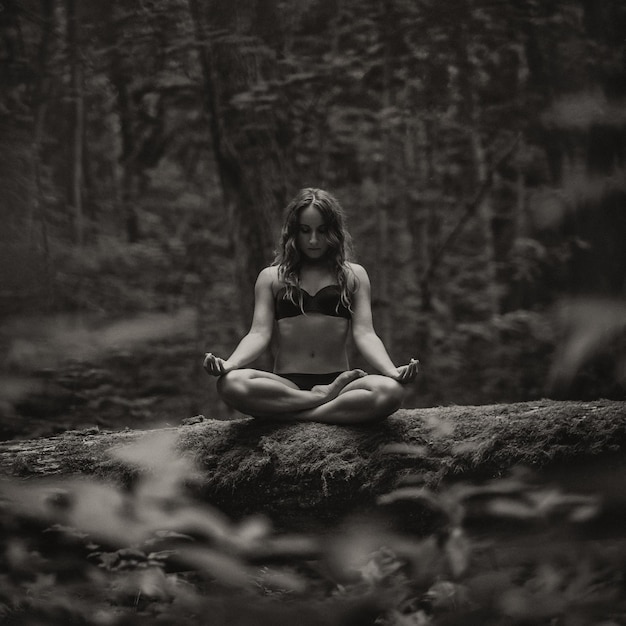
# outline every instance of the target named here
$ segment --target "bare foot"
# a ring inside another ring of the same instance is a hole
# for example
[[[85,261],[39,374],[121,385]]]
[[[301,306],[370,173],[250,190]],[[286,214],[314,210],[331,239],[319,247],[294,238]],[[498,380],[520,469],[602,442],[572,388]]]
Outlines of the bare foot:
[[[336,398],[345,386],[358,379],[367,375],[365,371],[358,369],[354,369],[342,373],[331,383],[327,385],[317,385],[311,388],[311,392],[322,397],[324,403]]]

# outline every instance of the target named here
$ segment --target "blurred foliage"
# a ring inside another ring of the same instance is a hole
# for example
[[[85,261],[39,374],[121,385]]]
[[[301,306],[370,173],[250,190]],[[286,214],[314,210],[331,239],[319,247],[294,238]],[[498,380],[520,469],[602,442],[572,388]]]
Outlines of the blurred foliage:
[[[379,499],[378,510],[318,534],[276,529],[266,517],[253,515],[234,521],[191,495],[200,475],[191,461],[176,452],[171,437],[146,435],[141,442],[113,451],[117,461],[135,468],[138,477],[126,488],[90,479],[3,480],[0,484],[1,549],[2,553],[0,604],[2,624],[42,624],[205,624],[208,616],[213,624],[405,625],[410,624],[542,624],[549,622],[578,626],[622,623],[626,613],[623,576],[626,553],[623,526],[607,524],[608,516],[623,515],[623,495],[603,496],[601,487],[606,477],[595,475],[595,495],[570,494],[519,469],[509,477],[478,484],[452,483],[435,492],[421,486],[419,476],[405,478],[403,484]],[[406,513],[431,519],[428,531],[411,529]],[[412,449],[396,450],[392,452],[412,456]],[[622,530],[617,536],[606,530],[618,527]]]
[[[232,3],[226,0],[146,2],[81,2],[73,19],[66,4],[53,0],[20,0],[3,3],[0,24],[0,183],[2,187],[0,249],[0,303],[2,360],[4,420],[15,418],[15,399],[40,382],[37,371],[12,371],[15,354],[25,342],[55,343],[40,334],[60,315],[73,320],[76,335],[65,348],[56,344],[58,380],[67,378],[62,358],[93,354],[98,330],[163,314],[180,321],[188,367],[181,367],[174,383],[188,396],[190,409],[209,406],[215,416],[228,417],[198,366],[204,351],[228,354],[249,323],[253,276],[271,260],[271,245],[285,200],[300,186],[329,187],[344,204],[360,261],[372,272],[375,322],[398,364],[417,353],[424,374],[406,402],[411,405],[528,400],[543,396],[624,398],[623,345],[560,315],[565,305],[594,325],[594,311],[584,302],[600,299],[613,320],[621,315],[625,296],[624,49],[625,8],[617,0],[596,4],[580,0],[506,4],[465,0],[444,3],[364,0]],[[136,356],[135,384],[149,387],[173,336],[164,330],[162,342],[147,330],[131,347]],[[76,25],[79,55],[71,55],[69,24]],[[17,337],[15,319],[34,328]],[[77,179],[81,187],[81,208],[73,206]],[[77,161],[75,140],[83,136],[82,158]],[[116,353],[108,343],[101,356],[113,359]],[[86,358],[86,369],[104,365]]]

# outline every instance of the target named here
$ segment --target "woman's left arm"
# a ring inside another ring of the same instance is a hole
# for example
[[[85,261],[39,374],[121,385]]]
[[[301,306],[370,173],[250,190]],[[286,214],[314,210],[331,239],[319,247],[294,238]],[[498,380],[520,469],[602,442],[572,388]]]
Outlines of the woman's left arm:
[[[371,307],[371,287],[369,277],[365,269],[357,264],[350,264],[358,281],[356,291],[353,297],[352,334],[356,347],[370,365],[376,369],[382,374],[395,379],[402,383],[408,383],[415,379],[417,374],[419,361],[412,359],[409,364],[397,368],[392,361],[382,341],[374,330]]]

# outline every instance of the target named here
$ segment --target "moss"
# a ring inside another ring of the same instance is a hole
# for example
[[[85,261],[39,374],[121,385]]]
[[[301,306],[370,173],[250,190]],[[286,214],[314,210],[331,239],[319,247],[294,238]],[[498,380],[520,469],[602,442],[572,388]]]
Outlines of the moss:
[[[163,429],[176,435],[178,450],[193,459],[203,471],[202,490],[206,498],[230,508],[233,513],[264,511],[273,515],[297,510],[320,516],[331,510],[345,510],[368,503],[394,486],[399,479],[419,474],[421,482],[436,489],[443,480],[501,476],[518,464],[541,469],[623,450],[626,443],[626,402],[601,401],[586,403],[545,401],[479,406],[459,406],[401,410],[381,424],[358,427],[343,427],[321,424],[266,422],[246,418],[230,421],[207,420],[177,428]],[[135,474],[109,454],[111,449],[139,439],[146,431],[125,431],[110,433],[72,432],[46,439],[0,443],[0,472],[16,475],[67,474],[94,474],[132,483]],[[384,448],[391,443],[404,443],[407,450],[420,450],[420,454],[388,454]]]

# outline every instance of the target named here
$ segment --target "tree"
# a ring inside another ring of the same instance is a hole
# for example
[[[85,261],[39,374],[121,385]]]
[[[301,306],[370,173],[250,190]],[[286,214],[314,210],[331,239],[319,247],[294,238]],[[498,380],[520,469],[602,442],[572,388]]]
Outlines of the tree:
[[[74,235],[76,244],[81,249],[84,243],[83,186],[84,100],[83,83],[83,69],[81,55],[81,4],[73,0],[66,0],[67,37],[68,59],[70,68],[71,84],[70,93],[72,126],[71,127],[70,173],[69,188],[69,206],[73,208],[74,214]]]
[[[224,199],[224,210],[230,224],[244,319],[250,319],[252,310],[251,289],[261,268],[268,262],[274,241],[279,208],[286,203],[286,173],[284,147],[279,147],[280,135],[277,116],[272,112],[277,96],[270,88],[276,72],[274,52],[264,43],[256,31],[255,6],[247,7],[223,0],[215,0],[205,6],[194,0],[189,0],[202,72],[205,111],[210,125],[212,145]],[[266,21],[276,14],[276,5],[266,1],[263,6]]]

